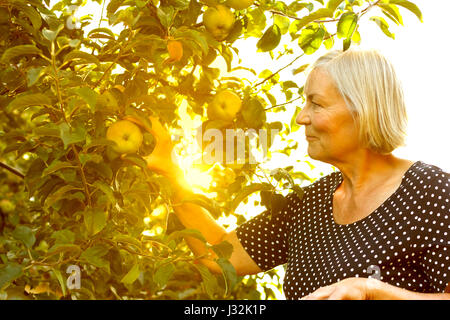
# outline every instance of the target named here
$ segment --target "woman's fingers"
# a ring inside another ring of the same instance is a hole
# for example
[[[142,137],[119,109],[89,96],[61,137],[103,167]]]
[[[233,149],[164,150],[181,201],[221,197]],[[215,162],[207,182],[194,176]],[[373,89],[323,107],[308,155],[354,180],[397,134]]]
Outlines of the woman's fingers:
[[[335,287],[334,285],[330,285],[330,286],[321,287],[312,293],[302,298],[302,300],[323,300],[328,299],[329,296],[335,291]]]
[[[153,116],[149,116],[149,120],[150,120],[152,126],[151,128],[149,127],[141,120],[132,116],[125,116],[122,120],[127,120],[136,124],[145,130],[149,132],[158,140],[160,139],[169,137],[169,134],[166,128],[160,122],[158,117]]]
[[[364,300],[368,298],[367,283],[367,278],[348,278],[328,286],[322,287],[318,289],[309,295],[302,298],[302,299],[307,300],[322,300],[326,299],[333,300]]]
[[[159,118],[152,116],[149,117],[149,118],[152,124],[152,128],[147,128],[147,129],[154,137],[157,143],[161,141],[165,143],[171,142],[171,138],[169,133],[167,129],[163,126],[159,120]]]

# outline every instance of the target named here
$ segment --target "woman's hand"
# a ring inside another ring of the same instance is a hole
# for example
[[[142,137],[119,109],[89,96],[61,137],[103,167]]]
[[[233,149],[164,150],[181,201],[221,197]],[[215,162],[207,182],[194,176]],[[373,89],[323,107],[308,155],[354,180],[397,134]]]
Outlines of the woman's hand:
[[[167,177],[170,178],[180,177],[182,171],[178,165],[172,153],[173,149],[173,144],[171,140],[171,137],[168,131],[160,122],[158,118],[151,116],[149,118],[152,125],[152,129],[145,125],[142,121],[131,116],[128,116],[123,119],[134,122],[153,135],[156,142],[155,148],[150,155],[144,157],[147,163],[149,169]]]
[[[371,287],[376,284],[378,280],[365,278],[348,278],[328,286],[322,287],[318,289],[312,293],[302,298],[304,300],[367,300],[371,299]]]
[[[355,278],[348,278],[328,286],[323,287],[318,289],[312,293],[302,298],[304,300],[424,300],[428,299],[435,300],[450,300],[450,293],[445,292],[443,293],[421,293],[412,291],[391,285],[391,284],[372,278]]]

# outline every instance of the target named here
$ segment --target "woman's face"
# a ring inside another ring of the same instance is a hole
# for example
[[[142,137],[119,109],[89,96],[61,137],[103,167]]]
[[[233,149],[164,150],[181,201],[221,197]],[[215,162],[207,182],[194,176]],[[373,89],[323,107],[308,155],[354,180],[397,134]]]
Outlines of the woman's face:
[[[308,153],[311,158],[332,164],[350,159],[360,147],[358,133],[358,128],[355,124],[351,114],[346,105],[345,101],[336,88],[330,76],[324,71],[319,68],[315,68],[310,74],[306,82],[305,87],[306,104],[296,118],[297,124],[305,126],[305,132],[308,143]]]

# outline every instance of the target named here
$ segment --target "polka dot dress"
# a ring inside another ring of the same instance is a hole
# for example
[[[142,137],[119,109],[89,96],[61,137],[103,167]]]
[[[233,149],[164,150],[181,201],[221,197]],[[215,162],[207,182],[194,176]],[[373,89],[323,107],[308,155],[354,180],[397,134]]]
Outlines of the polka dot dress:
[[[287,265],[283,288],[287,299],[298,299],[322,287],[350,277],[371,277],[412,291],[434,293],[443,292],[450,281],[450,175],[437,167],[417,160],[404,175],[400,186],[389,198],[367,217],[350,224],[342,225],[335,223],[332,212],[333,193],[343,180],[341,171],[333,172],[305,188],[305,194],[301,201],[294,193],[288,194],[288,203],[284,210],[273,217],[266,211],[238,227],[236,231],[241,244],[262,270],[266,271],[282,264]]]

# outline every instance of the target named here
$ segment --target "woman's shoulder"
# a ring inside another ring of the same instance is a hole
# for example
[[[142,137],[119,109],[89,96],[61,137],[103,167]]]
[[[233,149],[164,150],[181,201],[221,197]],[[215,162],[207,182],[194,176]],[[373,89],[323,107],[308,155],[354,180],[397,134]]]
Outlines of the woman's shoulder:
[[[405,174],[405,180],[409,181],[412,184],[416,185],[420,185],[421,187],[428,188],[432,186],[437,187],[435,186],[449,187],[450,179],[450,173],[446,172],[441,168],[435,165],[423,162],[424,161],[416,161]]]
[[[314,180],[309,184],[302,187],[303,191],[303,199],[313,196],[322,196],[333,193],[337,187],[342,181],[342,174],[338,171],[334,171],[332,172],[315,180]],[[297,202],[301,200],[296,193],[291,193],[291,199]]]
[[[405,188],[412,191],[413,194],[419,195],[421,199],[425,198],[429,201],[434,202],[441,202],[447,206],[449,205],[450,185],[450,174],[446,172],[441,168],[435,165],[423,162],[424,161],[416,161],[405,174],[403,183]]]

